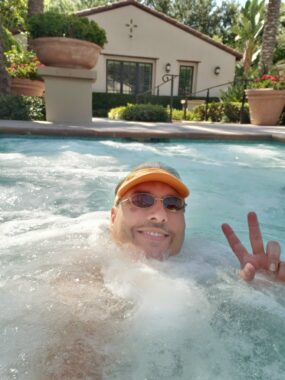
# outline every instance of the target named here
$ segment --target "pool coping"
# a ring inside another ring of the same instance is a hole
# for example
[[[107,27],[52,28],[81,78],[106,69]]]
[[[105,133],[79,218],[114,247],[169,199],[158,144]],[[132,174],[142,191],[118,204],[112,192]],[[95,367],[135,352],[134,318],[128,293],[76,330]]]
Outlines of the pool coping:
[[[185,139],[190,140],[224,140],[275,141],[285,143],[285,126],[257,126],[249,124],[238,124],[228,123],[228,124],[204,122],[185,122],[163,123],[139,122],[132,122],[104,119],[106,118],[94,118],[90,124],[80,125],[62,124],[43,121],[0,120],[0,136],[13,135],[48,136],[103,138],[122,138],[148,141],[159,140]]]

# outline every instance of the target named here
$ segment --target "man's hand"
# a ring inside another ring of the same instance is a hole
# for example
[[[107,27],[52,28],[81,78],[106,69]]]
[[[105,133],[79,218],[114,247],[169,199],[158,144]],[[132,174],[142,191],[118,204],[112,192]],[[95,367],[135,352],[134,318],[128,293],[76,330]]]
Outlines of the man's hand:
[[[227,224],[223,224],[222,227],[223,232],[231,248],[239,260],[241,267],[240,275],[244,280],[249,281],[253,280],[257,270],[264,270],[271,274],[276,280],[285,282],[285,262],[280,261],[281,249],[279,243],[276,241],[269,241],[265,251],[262,237],[258,222],[257,215],[253,212],[249,212],[248,217],[249,235],[252,248],[252,254],[247,251],[236,235],[231,227]]]

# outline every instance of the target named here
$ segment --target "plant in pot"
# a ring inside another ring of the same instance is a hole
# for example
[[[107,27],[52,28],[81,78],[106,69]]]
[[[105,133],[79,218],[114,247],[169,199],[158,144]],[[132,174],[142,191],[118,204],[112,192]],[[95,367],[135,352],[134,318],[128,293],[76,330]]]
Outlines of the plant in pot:
[[[100,52],[107,40],[105,30],[99,27],[96,22],[74,15],[68,15],[51,12],[47,12],[42,14],[37,14],[30,18],[28,22],[28,30],[32,39],[32,45],[42,63],[48,66],[91,69],[96,65]]]
[[[264,74],[250,81],[250,88],[245,91],[248,99],[251,123],[257,125],[276,125],[278,122],[285,106],[285,77],[269,74]]]
[[[38,74],[37,71],[41,64],[34,52],[30,51],[23,50],[19,50],[16,46],[12,46],[12,49],[4,53],[6,60],[6,69],[11,78],[11,92],[13,95],[36,96],[43,96],[44,88],[44,83],[41,78]]]

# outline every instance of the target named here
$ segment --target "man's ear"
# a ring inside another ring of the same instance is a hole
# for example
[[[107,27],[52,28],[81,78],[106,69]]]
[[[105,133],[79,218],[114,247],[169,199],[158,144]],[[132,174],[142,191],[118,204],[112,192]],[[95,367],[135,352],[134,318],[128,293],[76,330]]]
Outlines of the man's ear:
[[[117,212],[117,208],[116,207],[112,207],[111,212],[111,224],[115,224],[114,223],[116,216]]]

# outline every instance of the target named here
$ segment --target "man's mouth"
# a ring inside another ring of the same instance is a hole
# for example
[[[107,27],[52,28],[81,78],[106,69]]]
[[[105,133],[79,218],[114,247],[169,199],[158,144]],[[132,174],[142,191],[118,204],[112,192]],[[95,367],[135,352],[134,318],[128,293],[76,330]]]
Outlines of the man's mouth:
[[[154,241],[161,241],[169,237],[170,235],[166,231],[160,230],[139,229],[138,229],[137,232],[140,234],[146,239]]]

